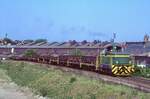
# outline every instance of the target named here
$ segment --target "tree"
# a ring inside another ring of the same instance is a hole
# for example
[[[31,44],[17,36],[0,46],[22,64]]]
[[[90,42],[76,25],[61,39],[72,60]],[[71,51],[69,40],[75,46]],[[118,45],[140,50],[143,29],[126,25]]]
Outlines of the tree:
[[[80,43],[83,45],[87,43],[87,42],[88,41],[84,40]]]
[[[27,50],[26,50],[24,54],[24,56],[30,57],[37,56],[37,54],[35,50],[31,49]]]
[[[34,41],[36,42],[35,43],[47,42],[47,39],[38,39]]]
[[[71,51],[71,55],[79,56],[83,56],[83,54],[80,49],[74,49]]]
[[[69,41],[70,45],[74,45],[78,42],[75,40],[71,40],[73,41]]]
[[[34,40],[28,39],[27,39],[22,42],[26,43],[30,43],[35,41]]]
[[[99,42],[96,40],[94,40],[93,43],[96,44]]]
[[[94,40],[93,42],[94,44],[101,43],[101,41],[99,40]]]
[[[12,40],[8,38],[4,38],[3,41],[5,45],[10,43],[11,44],[14,42]]]

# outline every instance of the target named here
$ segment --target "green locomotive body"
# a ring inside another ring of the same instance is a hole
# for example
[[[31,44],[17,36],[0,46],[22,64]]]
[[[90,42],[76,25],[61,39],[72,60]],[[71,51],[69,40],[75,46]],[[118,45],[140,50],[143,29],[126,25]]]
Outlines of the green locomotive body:
[[[131,75],[134,71],[134,65],[132,60],[129,54],[111,54],[107,55],[100,55],[99,64],[100,70],[109,74],[121,76],[126,76]]]

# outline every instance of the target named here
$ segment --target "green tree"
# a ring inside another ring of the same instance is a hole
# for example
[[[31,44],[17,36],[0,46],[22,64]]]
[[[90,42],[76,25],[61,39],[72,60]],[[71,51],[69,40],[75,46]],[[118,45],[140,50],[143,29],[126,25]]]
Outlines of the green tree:
[[[34,41],[36,42],[35,43],[47,42],[47,39],[38,39]]]
[[[3,40],[4,44],[8,44],[8,43],[12,44],[14,42],[12,40],[8,38],[4,38]]]
[[[87,43],[87,42],[88,41],[84,40],[80,43],[83,45]]]
[[[26,50],[24,54],[24,56],[31,57],[38,55],[37,54],[35,50],[29,49],[30,50]]]
[[[22,42],[26,43],[30,43],[35,41],[34,40],[28,39],[27,39]]]
[[[79,56],[83,56],[83,54],[80,49],[74,49],[71,51],[71,55]]]

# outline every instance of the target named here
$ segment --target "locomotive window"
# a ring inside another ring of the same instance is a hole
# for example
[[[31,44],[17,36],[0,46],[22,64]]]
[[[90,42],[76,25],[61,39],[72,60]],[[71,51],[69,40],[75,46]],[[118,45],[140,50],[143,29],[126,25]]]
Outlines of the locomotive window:
[[[127,57],[114,57],[113,60],[113,64],[131,64],[131,59]]]
[[[103,57],[102,59],[102,63],[105,64],[110,64],[110,57]]]

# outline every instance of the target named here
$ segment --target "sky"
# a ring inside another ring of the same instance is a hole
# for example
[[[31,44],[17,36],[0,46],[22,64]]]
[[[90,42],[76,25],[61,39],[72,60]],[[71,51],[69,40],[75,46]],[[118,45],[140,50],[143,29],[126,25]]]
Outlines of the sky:
[[[0,38],[3,38],[7,32],[9,38],[22,40],[27,39],[36,39],[40,38],[47,39],[50,41],[57,41],[61,42],[62,41],[75,40],[80,41],[84,40],[91,41],[95,39],[105,41],[105,40],[109,41],[113,37],[113,33],[116,33],[116,42],[135,41],[142,41],[145,34],[150,34],[150,0],[0,0]]]

